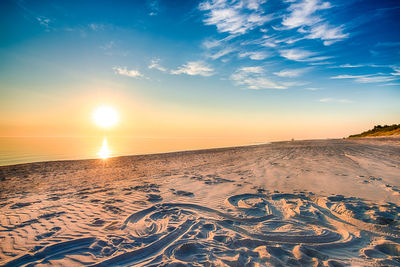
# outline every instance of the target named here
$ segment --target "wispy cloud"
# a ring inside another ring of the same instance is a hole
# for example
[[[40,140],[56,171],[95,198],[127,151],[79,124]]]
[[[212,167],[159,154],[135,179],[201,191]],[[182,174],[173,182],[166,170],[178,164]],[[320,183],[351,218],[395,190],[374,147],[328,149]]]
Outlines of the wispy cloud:
[[[49,18],[49,17],[35,11],[34,9],[28,8],[28,3],[25,2],[27,1],[23,1],[19,0],[21,1],[12,1],[20,8],[21,8],[24,14],[24,17],[29,18],[27,19],[32,20],[44,27],[46,31],[54,30],[54,28],[50,26],[53,21],[54,20]]]
[[[343,33],[344,25],[338,26],[332,26],[319,15],[317,13],[318,11],[331,8],[331,4],[328,2],[324,2],[320,0],[301,0],[303,1],[294,2],[288,7],[289,15],[285,16],[281,24],[288,29],[299,28],[298,32],[306,34],[306,38],[311,39],[321,39],[326,46],[330,45],[334,43],[342,40],[348,37],[350,35],[347,33]]]
[[[121,75],[136,78],[140,78],[145,76],[137,70],[128,70],[127,67],[118,67],[117,66],[113,67],[113,69],[117,75],[118,74]]]
[[[90,23],[88,26],[91,30],[96,31],[100,31],[105,29],[105,26],[102,24],[94,23]]]
[[[323,20],[314,13],[319,10],[331,8],[330,2],[322,2],[319,0],[302,0],[304,1],[295,2],[289,6],[288,10],[291,12],[288,16],[285,16],[282,22],[283,25],[290,29],[299,27],[304,26],[311,26]]]
[[[118,48],[118,44],[115,41],[111,40],[111,41],[104,43],[104,44],[99,46],[100,49],[103,50],[103,53],[108,56],[116,56],[125,57],[129,55],[131,53],[127,50],[121,49]]]
[[[209,55],[208,57],[209,57],[215,60],[216,59],[218,59],[235,51],[236,50],[230,47],[225,47],[227,48],[224,48]]]
[[[190,61],[192,62],[188,62],[180,67],[176,70],[172,70],[171,73],[172,74],[176,75],[180,74],[195,75],[206,76],[210,76],[214,74],[214,69],[209,66],[202,61]]]
[[[100,46],[101,49],[105,50],[109,50],[115,47],[115,43],[114,41],[110,41],[106,43],[105,44]]]
[[[260,74],[264,72],[264,69],[262,67],[258,66],[253,66],[251,67],[243,67],[238,70],[238,71],[246,73],[253,73]]]
[[[320,39],[324,41],[324,45],[328,46],[334,43],[342,40],[348,37],[350,35],[348,34],[343,33],[343,25],[338,27],[330,26],[329,24],[325,23],[323,24],[317,25],[312,27],[309,34],[305,38],[312,39]]]
[[[312,62],[308,63],[309,65],[314,66],[329,65],[334,64],[334,62],[324,61],[322,62]]]
[[[336,67],[343,68],[357,68],[365,66],[363,65],[357,65],[347,64],[343,64]]]
[[[207,25],[216,25],[218,32],[226,32],[235,35],[240,35],[262,25],[273,18],[272,15],[266,15],[260,6],[267,1],[265,0],[261,0],[239,1],[232,4],[231,1],[223,0],[212,0],[203,2],[199,5],[199,9],[206,12],[207,18],[203,21]]]
[[[158,15],[160,11],[159,2],[158,0],[149,0],[151,1],[147,1],[147,3],[149,10],[149,16],[156,16]]]
[[[236,85],[243,85],[250,89],[256,90],[265,89],[287,89],[287,87],[283,85],[278,84],[275,82],[265,77],[263,68],[258,66],[254,67],[243,67],[239,69],[229,77],[234,81]]]
[[[239,53],[239,55],[240,58],[247,57],[253,60],[263,60],[268,57],[268,54],[264,52],[243,52]]]
[[[310,82],[298,81],[291,81],[289,82],[281,82],[282,85],[288,87],[293,87],[302,86],[310,84]]]
[[[400,83],[387,83],[382,85],[386,86],[396,86],[400,87]]]
[[[400,67],[394,66],[392,68],[394,72],[390,73],[391,75],[396,76],[400,76]]]
[[[274,72],[274,74],[280,77],[285,77],[289,78],[298,77],[303,74],[309,70],[309,68],[301,68],[297,69],[284,69],[278,72]]]
[[[295,49],[287,49],[281,50],[279,51],[281,56],[291,60],[298,61],[304,61],[311,57],[312,56],[316,55],[316,53],[305,50],[299,49],[293,48]]]
[[[36,19],[39,23],[41,25],[45,27],[45,28],[49,28],[49,25],[51,21],[50,19],[44,16],[40,16],[36,17]]]
[[[347,99],[330,98],[322,98],[318,100],[319,102],[326,103],[340,103],[347,104],[354,103],[354,101]]]
[[[374,64],[341,64],[343,65],[333,66],[328,67],[331,68],[359,68],[363,67],[380,68],[390,68],[394,69],[394,66],[390,65]]]
[[[279,51],[279,52],[281,56],[290,60],[302,62],[300,61],[311,61],[309,62],[318,61],[322,61],[330,58],[332,57],[324,56],[315,56],[318,54],[315,52],[313,52],[306,50],[295,48],[291,49],[283,49]]]
[[[270,48],[274,48],[278,46],[280,42],[280,41],[275,38],[277,37],[267,36],[269,35],[265,35],[262,37],[262,41],[259,42],[261,46],[267,47]]]
[[[210,39],[206,39],[208,40],[203,41],[203,46],[207,49],[211,49],[217,47],[221,45],[221,40]]]
[[[266,0],[247,0],[245,3],[245,5],[248,9],[253,10],[258,10],[262,7],[260,6],[266,2]]]
[[[157,59],[153,59],[152,58],[151,63],[148,67],[150,69],[154,69],[164,72],[168,71],[167,70],[167,69],[163,67],[159,64],[160,60],[161,59],[155,58]]]
[[[395,80],[396,78],[392,76],[377,74],[370,74],[366,75],[338,75],[330,78],[333,79],[352,79],[357,82],[360,83],[372,83],[389,82]]]

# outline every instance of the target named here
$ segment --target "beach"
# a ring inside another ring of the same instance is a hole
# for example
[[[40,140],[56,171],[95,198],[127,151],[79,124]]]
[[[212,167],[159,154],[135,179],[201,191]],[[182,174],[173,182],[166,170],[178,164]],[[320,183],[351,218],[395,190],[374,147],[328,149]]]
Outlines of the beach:
[[[133,265],[154,266],[342,266],[400,266],[400,136],[388,137],[292,141],[276,142],[261,145],[111,158],[105,159],[41,162],[0,167],[0,266],[58,265],[63,266],[129,266]]]

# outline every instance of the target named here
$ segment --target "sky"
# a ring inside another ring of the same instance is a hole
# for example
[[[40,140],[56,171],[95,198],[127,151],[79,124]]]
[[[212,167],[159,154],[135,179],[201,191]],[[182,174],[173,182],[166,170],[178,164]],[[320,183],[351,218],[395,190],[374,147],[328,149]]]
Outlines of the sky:
[[[226,138],[241,143],[291,139],[339,138],[364,131],[376,125],[400,123],[400,1],[353,0],[335,1],[313,0],[261,0],[231,1],[225,0],[187,1],[76,1],[44,0],[40,1],[2,0],[0,6],[0,136],[87,136],[104,134],[92,121],[91,114],[95,108],[103,105],[112,106],[118,111],[120,118],[118,125],[108,131],[109,135],[186,138]]]

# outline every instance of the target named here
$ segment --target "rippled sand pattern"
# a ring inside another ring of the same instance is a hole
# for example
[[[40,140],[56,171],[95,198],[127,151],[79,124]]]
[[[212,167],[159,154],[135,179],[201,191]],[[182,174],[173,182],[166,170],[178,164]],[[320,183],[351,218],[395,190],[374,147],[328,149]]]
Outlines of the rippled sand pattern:
[[[130,266],[134,265],[153,266],[346,266],[400,266],[400,140],[395,138],[284,142],[258,146],[156,155],[115,158],[104,162],[96,160],[40,163],[1,167],[0,236],[0,266],[62,265],[67,266]]]

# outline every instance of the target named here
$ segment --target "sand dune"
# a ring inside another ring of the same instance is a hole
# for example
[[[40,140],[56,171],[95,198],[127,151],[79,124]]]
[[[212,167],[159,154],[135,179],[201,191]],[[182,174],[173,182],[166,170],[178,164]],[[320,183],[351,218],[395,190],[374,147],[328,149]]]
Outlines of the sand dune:
[[[219,266],[340,266],[345,265],[368,266],[400,266],[400,137],[387,138],[282,142],[255,146],[115,158],[104,160],[65,161],[37,163],[0,167],[1,180],[0,205],[0,266],[62,265],[67,266],[129,266],[133,265],[158,266],[170,265]]]

